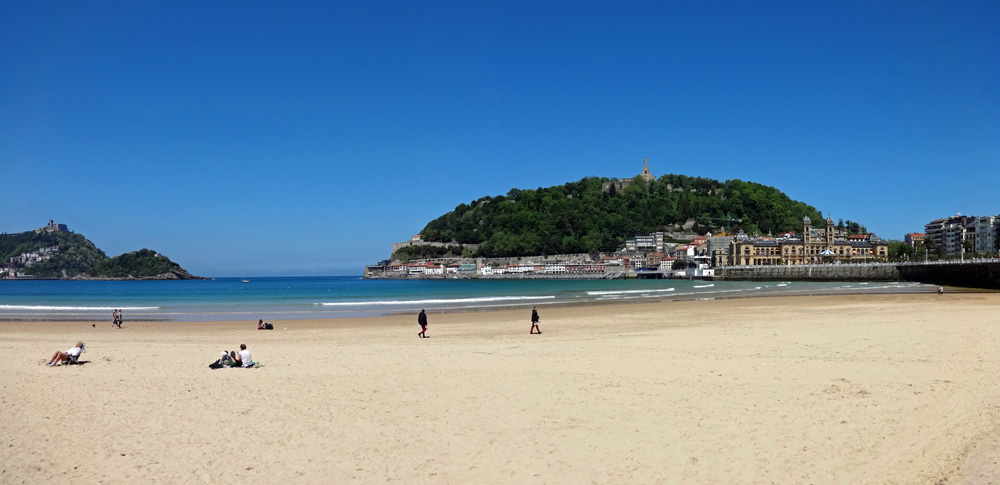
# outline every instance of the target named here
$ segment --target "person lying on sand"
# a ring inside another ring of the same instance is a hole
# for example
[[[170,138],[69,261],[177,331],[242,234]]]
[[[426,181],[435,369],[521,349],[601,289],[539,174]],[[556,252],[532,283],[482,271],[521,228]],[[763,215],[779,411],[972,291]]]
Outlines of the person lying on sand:
[[[68,363],[71,357],[78,358],[84,350],[85,344],[78,341],[74,347],[64,352],[60,351],[56,352],[47,364],[49,366],[54,366],[58,363]]]
[[[237,366],[236,362],[232,358],[228,352],[222,350],[220,358],[211,364],[210,367],[215,368],[219,368],[228,366],[230,367]]]

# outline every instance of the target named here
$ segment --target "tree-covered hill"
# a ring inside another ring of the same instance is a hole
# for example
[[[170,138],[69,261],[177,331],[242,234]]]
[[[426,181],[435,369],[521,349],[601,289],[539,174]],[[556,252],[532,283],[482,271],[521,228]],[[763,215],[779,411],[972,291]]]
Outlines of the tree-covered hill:
[[[420,234],[425,241],[481,244],[477,255],[493,257],[612,251],[622,246],[626,238],[656,231],[679,231],[687,221],[695,221],[689,232],[701,234],[727,228],[726,219],[741,219],[740,223],[732,222],[732,230],[742,229],[749,233],[775,233],[783,231],[800,231],[802,218],[807,216],[818,223],[824,219],[814,207],[791,199],[776,188],[739,180],[720,181],[669,174],[649,182],[638,177],[622,190],[601,190],[604,183],[614,180],[592,177],[558,186],[529,190],[511,189],[506,196],[486,197],[458,206],[452,211],[428,223]]]
[[[24,268],[21,272],[41,278],[64,278],[77,276],[87,271],[96,264],[107,259],[107,255],[81,234],[63,231],[49,232],[28,231],[24,233],[0,235],[0,265],[9,262],[10,258],[47,247],[59,246],[60,252],[49,259]]]
[[[102,261],[94,266],[86,275],[93,278],[127,278],[148,279],[152,278],[161,279],[192,279],[191,275],[170,259],[151,250],[145,248],[138,251],[127,253]]]

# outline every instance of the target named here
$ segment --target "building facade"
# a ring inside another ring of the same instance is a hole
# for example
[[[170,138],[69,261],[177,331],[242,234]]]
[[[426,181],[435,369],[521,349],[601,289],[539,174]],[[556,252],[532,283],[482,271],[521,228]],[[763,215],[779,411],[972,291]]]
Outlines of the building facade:
[[[837,237],[832,218],[828,217],[825,222],[825,229],[821,230],[813,228],[809,216],[802,220],[803,228],[801,235],[794,235],[782,238],[762,237],[751,238],[741,231],[732,239],[726,261],[727,265],[794,265],[842,262],[885,261],[888,257],[888,244],[873,234],[864,235],[847,239]]]
[[[965,252],[966,248],[965,242],[970,241],[969,248],[972,252],[984,254],[996,253],[999,248],[997,244],[1000,239],[1000,215],[981,217],[957,215],[934,220],[925,225],[926,239],[931,240],[947,254],[960,254]]]

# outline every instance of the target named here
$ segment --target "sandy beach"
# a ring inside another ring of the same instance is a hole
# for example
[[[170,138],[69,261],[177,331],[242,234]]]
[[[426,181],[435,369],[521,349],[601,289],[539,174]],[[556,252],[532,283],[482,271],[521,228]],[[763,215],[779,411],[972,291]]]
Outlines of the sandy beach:
[[[127,322],[119,331],[106,322],[0,322],[0,483],[122,483],[130,481],[176,483],[809,483],[1000,483],[1000,293],[785,297],[540,309],[542,335],[528,335],[530,308],[497,312],[430,314],[429,339],[418,339],[415,315],[378,318],[275,322],[277,331],[256,331],[256,322]],[[237,349],[245,342],[261,369],[208,369],[221,350]],[[86,342],[85,365],[51,368],[42,363],[56,351],[69,349],[78,339]]]

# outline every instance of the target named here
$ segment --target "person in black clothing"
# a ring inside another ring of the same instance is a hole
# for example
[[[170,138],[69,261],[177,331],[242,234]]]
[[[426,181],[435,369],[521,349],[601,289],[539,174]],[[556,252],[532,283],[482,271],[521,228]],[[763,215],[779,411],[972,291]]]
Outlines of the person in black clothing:
[[[427,317],[425,312],[426,311],[422,309],[418,316],[418,323],[422,329],[418,334],[419,337],[424,338],[429,338],[425,334],[427,327]]]
[[[537,307],[533,307],[531,317],[531,321],[532,325],[529,333],[534,334],[537,329],[537,334],[542,334],[538,325],[540,320],[537,310]]]

